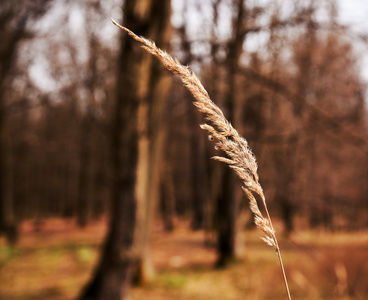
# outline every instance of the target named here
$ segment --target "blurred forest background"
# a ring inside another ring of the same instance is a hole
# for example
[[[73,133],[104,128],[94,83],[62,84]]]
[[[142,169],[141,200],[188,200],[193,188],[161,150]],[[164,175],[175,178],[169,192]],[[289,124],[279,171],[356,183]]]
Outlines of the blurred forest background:
[[[13,246],[22,238],[21,223],[31,220],[34,231],[41,231],[49,218],[73,220],[82,228],[108,215],[107,236],[92,277],[80,294],[80,299],[119,299],[125,296],[132,275],[136,282],[149,280],[153,273],[150,250],[152,230],[158,222],[167,231],[173,231],[182,220],[189,222],[191,230],[203,230],[206,245],[216,248],[216,267],[225,267],[236,258],[241,231],[253,229],[253,221],[239,183],[227,168],[209,159],[216,151],[199,127],[203,120],[191,103],[193,99],[180,82],[110,22],[111,16],[138,34],[149,38],[194,70],[211,96],[241,135],[247,139],[258,161],[261,181],[271,214],[286,237],[303,230],[318,229],[329,231],[362,231],[368,228],[368,138],[366,96],[366,80],[363,76],[362,54],[357,49],[368,50],[368,34],[358,34],[339,22],[337,1],[292,0],[288,1],[248,0],[133,0],[117,1],[1,0],[0,5],[0,163],[0,231],[3,241]]]

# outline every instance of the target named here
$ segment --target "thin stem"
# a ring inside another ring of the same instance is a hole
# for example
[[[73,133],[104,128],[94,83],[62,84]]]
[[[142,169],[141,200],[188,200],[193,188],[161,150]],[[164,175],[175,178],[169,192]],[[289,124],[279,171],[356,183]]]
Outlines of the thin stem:
[[[285,286],[287,291],[288,297],[289,300],[291,300],[291,296],[286,275],[282,259],[279,247],[276,251],[277,253],[277,254],[280,264],[284,280]]]
[[[286,275],[282,259],[280,250],[276,236],[274,230],[273,236],[276,246],[276,250],[279,261],[283,276],[284,281],[288,296],[288,299],[291,300],[291,296],[290,292]],[[271,218],[265,201],[264,195],[262,195],[262,198],[266,213],[267,217],[271,227],[274,228],[272,224]]]

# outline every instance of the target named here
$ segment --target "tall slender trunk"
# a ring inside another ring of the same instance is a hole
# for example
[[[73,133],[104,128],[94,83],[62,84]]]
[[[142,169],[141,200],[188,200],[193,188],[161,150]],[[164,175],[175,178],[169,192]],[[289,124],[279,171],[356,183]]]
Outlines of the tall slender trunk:
[[[136,246],[139,252],[135,277],[137,283],[150,281],[154,273],[150,250],[150,239],[154,217],[154,213],[159,202],[161,178],[163,169],[164,137],[164,126],[163,113],[165,104],[171,81],[171,76],[162,72],[165,72],[157,61],[153,60],[151,56],[145,56],[146,64],[142,66],[147,77],[143,81],[148,86],[142,88],[141,92],[138,113],[138,159],[137,172],[136,193],[138,204],[137,209],[137,213]],[[170,0],[150,0],[150,25],[148,31],[148,35],[164,48],[168,49],[170,40],[170,21],[171,9]]]
[[[9,157],[5,135],[6,106],[5,105],[5,83],[8,73],[12,67],[16,57],[18,43],[23,36],[25,30],[26,18],[21,22],[19,22],[18,27],[13,31],[8,32],[4,29],[0,35],[0,40],[6,40],[7,42],[4,46],[0,47],[0,233],[5,235],[9,244],[14,244],[17,237],[17,229],[13,213],[14,201],[13,196],[6,181],[11,179],[8,175],[9,168],[7,167],[9,163]],[[6,26],[7,24],[6,20],[11,18],[5,14],[0,15],[0,23]]]
[[[223,171],[221,178],[221,190],[216,200],[217,206],[217,250],[218,256],[216,266],[220,267],[224,267],[235,258],[236,253],[235,248],[237,221],[237,203],[233,187],[233,182],[235,181],[235,177],[230,169],[226,167]],[[233,21],[233,38],[228,44],[226,64],[227,68],[227,89],[224,96],[224,109],[228,120],[234,124],[234,110],[236,98],[236,90],[235,79],[239,64],[242,48],[246,33],[243,27],[245,14],[245,5],[243,0],[237,0],[236,4],[237,14]]]
[[[88,144],[89,142],[90,129],[89,128],[91,125],[88,120],[88,116],[82,116],[82,122],[80,131],[79,158],[79,171],[78,178],[79,176],[78,186],[77,211],[77,222],[78,226],[83,227],[87,225],[90,207],[88,199],[88,179],[90,164],[90,155],[91,157],[89,146]]]
[[[156,185],[148,181],[156,178],[155,168],[147,167],[162,150],[158,147],[153,147],[154,151],[150,152],[151,148],[149,118],[156,108],[151,107],[147,97],[152,90],[152,71],[152,58],[142,52],[138,45],[134,44],[132,40],[123,38],[119,58],[117,82],[117,99],[112,122],[111,135],[111,161],[112,189],[111,216],[107,238],[101,254],[100,261],[91,280],[80,295],[79,299],[98,299],[121,300],[127,297],[134,269],[142,263],[142,257],[148,257],[147,250],[148,228],[153,210],[151,206],[153,202],[146,197],[158,192],[152,188]],[[156,0],[147,0],[143,1],[125,0],[124,21],[125,25],[141,35],[150,36],[151,29],[158,35],[162,34],[159,20],[156,15],[163,9],[162,1]],[[157,97],[164,96],[158,93]]]
[[[192,209],[191,228],[194,230],[198,230],[204,228],[205,222],[205,217],[206,201],[205,192],[207,181],[206,183],[205,169],[206,171],[205,160],[203,156],[204,152],[204,148],[202,134],[199,130],[201,129],[197,126],[201,121],[196,111],[191,112],[189,115],[189,127],[192,131],[190,139],[190,157],[191,179],[190,183],[193,191],[191,203],[192,203]]]
[[[1,91],[0,92],[0,233],[2,233],[6,231],[7,223],[7,207],[5,197],[5,169],[6,162],[4,150],[5,141],[4,130],[4,116],[5,118],[4,110],[3,99]],[[0,88],[1,90],[1,85]]]

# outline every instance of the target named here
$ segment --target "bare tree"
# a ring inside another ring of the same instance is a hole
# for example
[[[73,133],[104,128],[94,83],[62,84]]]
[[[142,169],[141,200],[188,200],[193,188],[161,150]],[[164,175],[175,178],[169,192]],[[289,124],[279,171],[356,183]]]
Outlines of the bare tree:
[[[90,281],[81,294],[79,299],[123,299],[127,296],[135,265],[142,260],[146,250],[150,218],[152,218],[152,199],[145,198],[158,193],[158,186],[154,166],[159,162],[160,140],[157,136],[160,127],[157,118],[159,114],[156,110],[162,110],[160,106],[150,106],[149,97],[156,93],[152,99],[160,101],[165,98],[160,88],[164,82],[156,80],[151,58],[143,55],[131,40],[123,38],[119,57],[117,81],[117,97],[111,126],[111,151],[112,193],[111,212],[109,230],[99,263]],[[157,36],[166,28],[170,10],[168,0],[162,11],[162,1],[150,0],[145,2],[125,1],[124,10],[124,20],[125,24],[140,33],[149,36],[153,34]],[[147,122],[158,128],[148,135],[150,128]],[[164,19],[157,18],[164,11]],[[148,140],[154,136],[151,146]],[[148,184],[148,178],[153,181]]]
[[[19,43],[23,40],[29,38],[31,33],[27,27],[29,22],[38,18],[44,14],[47,10],[51,1],[48,0],[40,1],[37,4],[32,1],[24,1],[15,2],[10,1],[2,1],[0,5],[0,25],[3,29],[0,34],[1,43],[0,48],[0,234],[5,233],[9,242],[12,243],[16,241],[16,225],[14,217],[13,198],[11,191],[7,191],[5,181],[9,174],[7,168],[9,161],[6,148],[5,132],[7,115],[7,106],[8,104],[5,100],[5,96],[8,91],[7,84],[11,81],[10,74],[14,67],[17,59]]]

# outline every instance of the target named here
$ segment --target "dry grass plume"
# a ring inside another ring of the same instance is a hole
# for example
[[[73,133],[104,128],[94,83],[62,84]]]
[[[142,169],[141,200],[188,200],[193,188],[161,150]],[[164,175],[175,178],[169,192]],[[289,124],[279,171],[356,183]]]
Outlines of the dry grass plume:
[[[220,109],[213,103],[204,87],[194,73],[186,66],[181,65],[179,61],[171,56],[166,52],[160,49],[151,41],[137,35],[128,29],[120,25],[112,18],[112,22],[121,29],[128,33],[132,38],[141,43],[143,48],[150,53],[158,58],[167,69],[178,75],[188,90],[191,92],[195,99],[194,104],[201,113],[203,113],[209,124],[204,124],[200,127],[207,131],[217,150],[223,151],[227,157],[219,156],[213,157],[214,159],[225,163],[235,171],[244,184],[242,187],[249,200],[250,208],[254,215],[254,221],[257,227],[264,233],[263,240],[276,251],[282,271],[289,300],[291,300],[291,298],[282,260],[280,250],[268,210],[263,190],[259,182],[259,177],[257,171],[257,165],[255,157],[248,145],[247,141],[242,137],[238,133],[227,120]],[[255,195],[259,195],[266,215],[262,214],[257,202]]]

